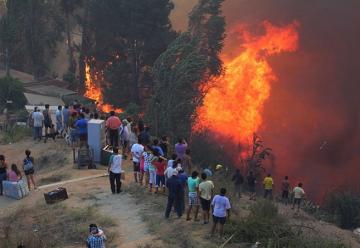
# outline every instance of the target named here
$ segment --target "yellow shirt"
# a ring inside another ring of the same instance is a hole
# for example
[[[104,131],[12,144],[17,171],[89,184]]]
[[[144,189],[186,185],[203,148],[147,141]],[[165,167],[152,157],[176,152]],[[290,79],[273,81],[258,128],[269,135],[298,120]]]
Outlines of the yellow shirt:
[[[273,185],[273,179],[270,177],[265,177],[263,183],[265,189],[268,190],[272,189]]]

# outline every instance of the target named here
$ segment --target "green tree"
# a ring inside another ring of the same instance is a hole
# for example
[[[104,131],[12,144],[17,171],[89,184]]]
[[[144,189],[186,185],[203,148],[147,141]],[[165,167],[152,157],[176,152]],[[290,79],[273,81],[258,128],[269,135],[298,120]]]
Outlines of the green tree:
[[[7,76],[10,76],[10,59],[13,46],[14,43],[16,39],[16,28],[14,20],[10,16],[6,15],[0,19],[0,45],[4,59],[6,71]]]
[[[33,73],[35,78],[43,76],[48,72],[48,66],[49,62],[55,55],[57,42],[61,40],[64,29],[64,24],[63,19],[58,10],[58,1],[36,0],[7,0],[7,16],[12,19],[16,29],[16,37],[13,46],[11,57],[12,65],[19,69]]]
[[[97,59],[93,66],[100,70],[104,70],[109,90],[105,91],[108,99],[112,100],[111,102],[117,104],[124,104],[124,99],[128,99],[131,95],[131,101],[135,103],[139,103],[141,93],[139,88],[151,86],[151,68],[154,62],[162,52],[166,50],[167,45],[175,38],[175,34],[172,30],[169,18],[173,5],[170,0],[93,0],[89,2],[89,12],[88,25],[84,24],[88,31],[87,35],[92,41],[87,40],[91,51],[86,54]],[[123,94],[125,98],[120,98],[118,94]]]
[[[153,69],[155,84],[148,111],[148,119],[155,128],[157,135],[161,134],[166,134],[174,138],[177,136],[188,138],[191,132],[191,127],[195,118],[195,113],[196,107],[200,105],[204,94],[207,87],[200,87],[212,77],[222,74],[222,64],[219,55],[223,46],[225,26],[224,18],[221,13],[221,6],[222,0],[201,0],[191,13],[188,31],[179,36],[157,60]]]
[[[26,103],[26,99],[23,93],[24,90],[23,86],[21,82],[13,78],[9,77],[3,77],[5,78],[0,78],[0,107],[4,107],[6,105],[6,101],[9,100],[13,101],[13,102],[12,106],[17,109],[23,108]]]

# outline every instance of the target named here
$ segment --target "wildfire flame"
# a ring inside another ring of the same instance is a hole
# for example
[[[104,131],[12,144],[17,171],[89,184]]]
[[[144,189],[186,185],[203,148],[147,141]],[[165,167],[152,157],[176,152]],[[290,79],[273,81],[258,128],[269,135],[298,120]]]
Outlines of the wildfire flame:
[[[254,133],[261,127],[262,121],[261,115],[265,101],[269,98],[271,89],[271,82],[278,80],[266,59],[270,56],[284,52],[292,52],[297,50],[298,46],[298,36],[297,29],[299,25],[296,21],[291,24],[283,27],[278,27],[273,25],[269,22],[265,21],[262,25],[265,31],[261,36],[253,35],[246,26],[242,25],[236,27],[235,32],[241,36],[243,43],[240,51],[235,58],[229,59],[223,56],[225,71],[224,75],[216,79],[213,87],[205,94],[203,105],[197,109],[197,120],[193,128],[195,132],[206,129],[214,133],[231,139],[238,144],[250,144]],[[237,49],[230,49],[233,51]]]
[[[98,80],[103,80],[102,72],[95,72],[94,76],[92,75],[90,66],[88,62],[86,62],[85,65],[85,87],[86,91],[84,95],[84,96],[96,101],[97,106],[98,110],[103,112],[108,113],[113,110],[117,113],[122,113],[123,111],[121,108],[117,108],[110,104],[104,103],[102,91],[100,87],[94,82]]]

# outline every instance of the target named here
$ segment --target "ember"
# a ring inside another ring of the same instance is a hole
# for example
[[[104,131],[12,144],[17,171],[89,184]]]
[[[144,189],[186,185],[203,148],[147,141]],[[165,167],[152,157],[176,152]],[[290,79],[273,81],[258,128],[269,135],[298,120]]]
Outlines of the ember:
[[[103,94],[101,89],[96,83],[96,81],[102,81],[103,77],[102,72],[96,72],[92,73],[91,70],[90,66],[88,62],[86,62],[85,69],[85,85],[86,91],[84,95],[84,96],[96,101],[97,106],[98,110],[102,111],[103,112],[108,113],[113,110],[117,113],[121,113],[124,111],[120,108],[117,108],[110,104],[105,103],[103,99]]]
[[[270,56],[284,52],[291,52],[297,50],[298,44],[297,21],[285,27],[278,27],[273,25],[269,22],[265,21],[262,25],[265,31],[263,35],[258,36],[254,35],[244,25],[236,26],[234,32],[241,36],[243,42],[241,51],[232,59],[223,56],[224,65],[226,70],[224,75],[217,79],[214,85],[205,96],[203,106],[197,109],[198,118],[194,126],[195,131],[206,129],[225,137],[231,138],[236,143],[246,145],[250,145],[253,134],[261,127],[262,121],[262,112],[265,101],[269,98],[271,89],[271,83],[277,80],[269,64],[266,59]]]

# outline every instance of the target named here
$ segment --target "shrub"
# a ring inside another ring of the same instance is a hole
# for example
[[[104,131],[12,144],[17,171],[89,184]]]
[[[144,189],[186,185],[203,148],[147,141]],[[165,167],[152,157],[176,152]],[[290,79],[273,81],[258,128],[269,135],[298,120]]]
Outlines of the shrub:
[[[250,208],[250,215],[239,222],[231,222],[225,226],[225,232],[229,235],[234,235],[232,242],[244,242],[254,244],[255,242],[259,242],[263,245],[260,247],[275,248],[281,248],[285,247],[298,248],[346,248],[347,246],[336,241],[329,240],[316,236],[306,235],[301,232],[293,230],[290,224],[282,217],[278,213],[277,207],[274,203],[267,201],[259,201]]]
[[[14,143],[19,141],[25,138],[30,137],[31,137],[32,133],[32,129],[27,127],[19,126],[15,126],[6,130],[3,135],[2,140],[3,143]]]
[[[63,80],[69,83],[69,89],[73,90],[77,90],[79,85],[79,82],[74,73],[67,71],[69,72],[66,72],[63,76]]]
[[[22,83],[19,81],[10,77],[3,77],[5,78],[0,78],[0,107],[4,107],[6,105],[6,101],[8,100],[12,100],[13,102],[11,106],[15,109],[20,109],[24,107],[27,101],[24,94],[23,93],[24,89]]]
[[[360,198],[353,193],[349,191],[347,192],[334,192],[329,194],[325,201],[324,206],[324,210],[330,214],[334,216],[333,221],[341,227],[347,229],[360,227]]]

